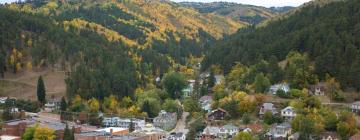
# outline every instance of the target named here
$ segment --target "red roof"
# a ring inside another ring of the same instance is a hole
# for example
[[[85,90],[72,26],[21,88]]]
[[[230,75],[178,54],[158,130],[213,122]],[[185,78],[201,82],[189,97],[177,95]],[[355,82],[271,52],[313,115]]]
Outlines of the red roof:
[[[262,129],[262,125],[258,124],[251,124],[246,126],[248,127],[246,128],[250,128],[253,132],[257,133],[261,132],[263,128]]]

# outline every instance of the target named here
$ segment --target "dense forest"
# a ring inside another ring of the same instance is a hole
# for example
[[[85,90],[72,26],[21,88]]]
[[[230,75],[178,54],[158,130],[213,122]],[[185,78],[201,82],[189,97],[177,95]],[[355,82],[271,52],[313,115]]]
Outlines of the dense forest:
[[[269,23],[264,27],[256,27],[252,26],[245,29],[241,29],[235,34],[217,43],[216,47],[211,50],[203,62],[203,71],[213,65],[219,65],[224,71],[224,73],[230,73],[234,65],[239,64],[249,67],[258,67],[257,72],[264,72],[270,80],[275,82],[286,81],[295,86],[299,86],[299,82],[303,83],[301,87],[305,87],[310,84],[325,80],[328,77],[335,77],[339,82],[343,88],[352,88],[360,89],[359,83],[360,78],[353,75],[360,75],[360,69],[359,46],[360,40],[356,37],[360,35],[360,2],[356,0],[349,0],[347,1],[342,1],[325,4],[316,4],[316,2],[307,5],[286,17],[275,20]],[[280,70],[275,73],[280,73],[282,78],[278,79],[270,78],[275,72],[268,67],[275,62],[279,63],[271,68]]]
[[[199,11],[201,13],[213,13],[219,15],[228,17],[233,19],[236,21],[242,22],[251,25],[256,25],[262,22],[277,16],[283,13],[285,13],[293,9],[293,7],[274,7],[268,8],[257,6],[241,4],[236,3],[224,2],[200,3],[202,2],[181,2],[180,4],[186,7],[190,7],[195,9]]]
[[[26,69],[37,69],[47,67],[51,67],[66,71],[69,75],[66,81],[68,98],[78,94],[87,99],[94,97],[101,99],[112,94],[120,98],[126,96],[132,97],[135,89],[139,87],[145,88],[154,82],[156,77],[161,76],[170,69],[181,65],[181,70],[186,71],[189,63],[193,60],[202,57],[204,51],[211,43],[225,35],[234,33],[242,24],[220,16],[201,14],[194,10],[182,7],[173,2],[136,0],[132,1],[124,0],[114,1],[108,0],[104,1],[96,0],[61,1],[49,0],[30,0],[17,3],[1,5],[0,17],[1,21],[0,28],[1,55],[0,72],[3,78],[6,72],[16,73]]]

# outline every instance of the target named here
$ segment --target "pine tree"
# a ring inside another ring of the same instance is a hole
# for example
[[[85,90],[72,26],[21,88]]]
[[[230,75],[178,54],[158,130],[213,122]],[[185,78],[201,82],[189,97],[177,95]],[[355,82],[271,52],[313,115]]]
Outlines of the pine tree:
[[[215,76],[213,71],[211,71],[209,76],[208,83],[208,88],[210,89],[214,86],[216,81]]]
[[[146,102],[145,100],[141,109],[142,112],[146,112],[148,116],[148,117],[152,117],[153,116],[151,112],[150,104],[148,100],[146,100]]]
[[[44,105],[46,101],[46,94],[44,82],[42,76],[40,76],[38,80],[37,89],[37,96],[38,100],[41,105]]]
[[[66,111],[67,109],[67,103],[64,97],[62,97],[60,107],[61,112],[62,111]]]
[[[72,132],[69,128],[67,123],[66,122],[66,126],[64,130],[63,140],[72,140],[71,137],[72,133],[71,135]]]
[[[131,120],[131,121],[129,125],[129,132],[131,132],[135,131],[135,125],[132,119]]]

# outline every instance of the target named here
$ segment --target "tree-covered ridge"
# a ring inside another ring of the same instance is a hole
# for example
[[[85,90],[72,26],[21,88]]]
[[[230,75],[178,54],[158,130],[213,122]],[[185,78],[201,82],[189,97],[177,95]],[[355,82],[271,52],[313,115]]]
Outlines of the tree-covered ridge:
[[[272,18],[282,13],[284,13],[292,9],[292,7],[277,8],[273,7],[274,8],[268,8],[256,6],[239,4],[236,3],[222,2],[203,3],[197,2],[181,2],[180,4],[184,6],[193,8],[197,10],[201,13],[213,13],[219,15],[228,17],[233,19],[236,21],[243,22],[247,24],[254,25],[258,24],[264,21],[265,20]]]
[[[228,73],[236,61],[246,65],[253,65],[259,63],[260,60],[268,60],[271,58],[278,60],[286,60],[279,64],[291,71],[295,71],[295,75],[301,76],[301,73],[305,74],[314,81],[313,73],[320,80],[324,80],[327,74],[336,78],[344,88],[351,87],[360,88],[358,84],[360,80],[358,76],[360,73],[359,43],[360,29],[360,2],[355,0],[335,2],[324,5],[315,4],[307,5],[288,17],[271,22],[266,27],[256,28],[252,27],[241,30],[236,34],[218,44],[207,56],[203,63],[205,68],[217,63],[224,69],[225,73]],[[304,54],[306,58],[301,63],[306,62],[309,67],[306,73],[301,72],[290,67],[287,59],[292,56],[288,53],[295,51]],[[294,79],[289,77],[284,80]]]

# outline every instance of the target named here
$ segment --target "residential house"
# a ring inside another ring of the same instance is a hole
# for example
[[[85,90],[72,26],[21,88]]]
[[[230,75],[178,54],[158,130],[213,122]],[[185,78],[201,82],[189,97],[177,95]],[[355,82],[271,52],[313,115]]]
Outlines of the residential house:
[[[213,101],[212,96],[211,96],[205,95],[207,96],[202,96],[199,100],[199,102],[201,106],[201,108],[207,112],[211,112],[211,105]]]
[[[44,106],[44,111],[47,112],[52,112],[60,109],[61,101],[62,100],[56,99],[50,99],[49,101],[48,99]]]
[[[239,131],[239,128],[233,125],[229,124],[227,125],[225,125],[219,128],[219,132],[218,132],[217,136],[221,138],[231,138],[235,136]]]
[[[320,137],[320,140],[341,140],[340,136],[338,134],[334,132],[324,132],[322,133],[321,133],[319,137]]]
[[[270,138],[286,138],[286,137],[291,135],[291,125],[288,123],[283,123],[281,124],[272,126],[270,129],[271,130],[267,133],[265,134]]]
[[[299,140],[300,134],[301,133],[297,132],[288,137],[288,140]]]
[[[184,89],[182,90],[183,96],[184,97],[188,97],[192,95],[195,83],[195,80],[188,80],[187,83],[188,81],[188,86]]]
[[[201,139],[205,140],[214,139],[218,137],[218,133],[220,132],[220,128],[215,126],[207,126],[203,131],[201,137]]]
[[[0,97],[0,104],[5,104],[5,103],[8,98],[9,97]]]
[[[295,118],[296,114],[296,113],[293,107],[289,106],[281,110],[281,116],[285,119],[289,119],[290,120],[294,118]]]
[[[327,88],[327,84],[325,82],[321,82],[319,83],[314,85],[310,85],[308,90],[310,95],[322,96],[325,95]]]
[[[214,75],[215,79],[215,84],[217,85],[221,84],[224,79],[225,79],[224,76],[225,75]]]
[[[352,136],[348,139],[351,140],[360,140],[360,134],[356,134]]]
[[[270,93],[274,95],[276,95],[278,90],[281,90],[285,92],[286,93],[288,93],[290,91],[290,87],[289,84],[285,83],[280,83],[282,84],[276,84],[271,86],[269,90],[269,94]]]
[[[278,113],[275,107],[274,108],[274,104],[270,103],[262,103],[264,104],[260,107],[259,114],[261,117],[263,115],[268,111],[272,112],[273,116],[274,115]]]
[[[358,101],[351,104],[351,109],[353,113],[360,114],[360,101]]]
[[[171,113],[164,111],[166,110],[161,110],[159,113],[159,115],[153,119],[154,126],[160,128],[164,130],[170,130],[174,128],[177,122],[177,114],[175,113]]]
[[[217,109],[212,111],[207,114],[207,120],[209,121],[224,120],[225,118],[228,114],[229,113],[225,110],[220,108]]]

